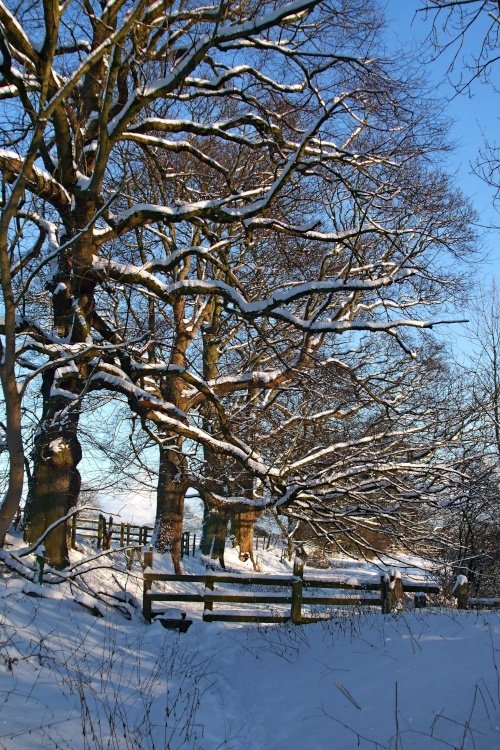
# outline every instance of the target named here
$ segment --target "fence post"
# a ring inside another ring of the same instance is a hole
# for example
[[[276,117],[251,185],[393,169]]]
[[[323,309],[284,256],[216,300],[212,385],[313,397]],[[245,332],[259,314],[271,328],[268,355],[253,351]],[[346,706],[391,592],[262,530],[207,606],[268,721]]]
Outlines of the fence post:
[[[130,524],[127,524],[126,541],[127,547],[130,543]]]
[[[302,603],[303,581],[304,562],[300,558],[296,557],[294,561],[293,573],[292,592],[291,615],[292,622],[295,624],[301,624],[302,618],[301,611]]]
[[[108,524],[103,516],[102,540],[102,544],[103,550],[108,550],[111,548],[111,544],[113,531],[113,517],[109,515],[109,520]]]
[[[403,593],[403,589],[401,577],[401,573],[392,569],[389,572],[381,576],[381,585],[382,613],[387,614],[394,612],[404,610]]]
[[[151,622],[152,612],[152,608],[151,601],[148,595],[151,589],[152,585],[151,581],[143,577],[143,616],[147,622]]]
[[[181,536],[181,558],[185,555],[189,556],[190,550],[190,533],[189,531],[187,532],[183,532]]]
[[[196,545],[196,534],[193,534],[192,554],[193,557],[195,557]]]
[[[146,545],[147,543],[147,534],[148,530],[146,526],[144,526],[142,527],[143,535],[143,545]]]
[[[454,587],[452,591],[452,595],[457,599],[457,609],[468,609],[468,578],[464,575],[461,574],[457,576],[456,581]]]
[[[124,524],[122,521],[120,524],[120,547],[123,547],[124,545],[125,538],[124,529]]]
[[[152,582],[145,577],[145,572],[148,568],[152,572],[153,562],[153,548],[151,544],[148,550],[144,551],[143,558],[143,615],[147,622],[150,622],[152,617],[152,605],[151,600],[148,595],[152,586]],[[132,561],[134,552],[134,550],[128,550],[131,554],[130,560]]]
[[[75,513],[72,518],[71,529],[71,547],[72,549],[76,549],[76,540],[77,518],[77,513]]]
[[[415,609],[426,608],[427,604],[427,598],[425,592],[417,592],[414,596],[414,607]]]
[[[208,589],[212,591],[214,590],[214,581],[212,580],[208,580],[206,577],[205,582],[205,589]],[[213,609],[213,602],[205,602],[204,600],[204,612],[205,610],[212,611]],[[204,620],[204,616],[203,614],[203,618]]]

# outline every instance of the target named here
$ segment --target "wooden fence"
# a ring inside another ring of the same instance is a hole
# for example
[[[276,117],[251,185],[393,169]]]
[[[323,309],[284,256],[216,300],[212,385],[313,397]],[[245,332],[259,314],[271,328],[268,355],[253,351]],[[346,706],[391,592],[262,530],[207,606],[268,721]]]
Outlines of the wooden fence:
[[[196,551],[196,534],[192,534],[188,531],[182,533],[181,540],[181,557],[188,556],[192,555],[194,558]]]
[[[384,613],[403,608],[403,594],[416,593],[415,606],[425,606],[425,595],[440,593],[440,587],[432,583],[414,583],[408,580],[403,581],[397,574],[384,575],[377,581],[362,583],[329,579],[308,578],[304,576],[303,565],[296,560],[292,576],[269,575],[263,576],[246,576],[217,573],[206,575],[176,575],[145,570],[143,588],[143,614],[147,622],[164,610],[153,610],[153,602],[170,604],[180,602],[203,603],[203,620],[210,622],[216,621],[235,622],[276,623],[291,621],[296,624],[323,619],[316,614],[305,616],[302,611],[302,607],[349,606],[381,606]],[[261,604],[286,606],[289,613],[247,611],[243,612],[225,611],[213,612],[214,604],[252,605]],[[152,585],[157,582],[184,584],[203,583],[203,591],[175,591],[165,592],[154,590]],[[280,591],[250,591],[251,586],[280,588]],[[241,590],[231,591],[218,589],[215,585],[239,586]],[[325,591],[336,590],[335,595],[321,593]]]
[[[108,519],[102,514],[94,518],[82,516],[76,514],[72,517],[71,534],[71,547],[75,547],[76,535],[96,541],[97,549],[109,549],[115,541],[120,547],[133,545],[142,546],[147,544],[153,531],[152,527],[114,521],[111,515]]]
[[[272,549],[282,542],[283,538],[280,534],[254,534],[254,548],[257,552],[259,549],[263,550],[267,550]]]
[[[151,538],[153,528],[145,525],[141,526],[123,522],[116,522],[112,516],[106,517],[102,514],[93,518],[86,517],[75,514],[72,518],[71,533],[71,545],[74,549],[77,535],[95,541],[98,549],[109,549],[114,542],[120,546],[145,546]],[[188,531],[182,533],[181,542],[181,556],[195,556],[197,536]]]
[[[113,542],[122,546],[128,546],[132,545],[145,546],[151,538],[153,528],[148,526],[141,526],[128,523],[115,521],[111,515],[107,519],[104,514],[91,518],[76,514],[72,517],[71,530],[71,545],[74,549],[77,535],[95,541],[98,549],[109,549]],[[188,556],[195,556],[196,550],[197,537],[195,533],[187,531],[182,533],[181,540],[181,557]],[[274,534],[254,536],[254,549],[268,550],[275,547],[281,540],[281,536]]]

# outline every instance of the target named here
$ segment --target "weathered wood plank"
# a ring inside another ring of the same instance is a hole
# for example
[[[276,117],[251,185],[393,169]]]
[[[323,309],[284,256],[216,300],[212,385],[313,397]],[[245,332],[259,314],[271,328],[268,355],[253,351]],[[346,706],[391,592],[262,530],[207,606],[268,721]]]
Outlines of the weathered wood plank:
[[[178,575],[174,574],[149,571],[144,574],[145,580],[167,582],[202,582],[223,583],[250,585],[257,585],[290,586],[293,581],[293,576],[246,576],[232,575],[223,573],[219,574],[215,573],[198,575],[190,574],[182,574]]]
[[[181,582],[185,583],[194,582],[199,582],[203,583],[207,580],[207,576],[203,574],[196,575],[194,574],[183,574],[181,575],[162,573],[152,570],[150,571],[145,571],[143,575],[144,579],[152,582],[156,581],[161,582]]]
[[[361,583],[357,583],[344,581],[336,581],[332,579],[310,579],[304,578],[304,584],[305,588],[318,588],[348,590],[371,591],[380,591],[380,580],[370,582],[366,581]],[[413,593],[423,592],[431,594],[432,593],[439,594],[441,590],[439,586],[432,582],[413,582],[408,580],[402,579],[404,592]]]
[[[341,605],[347,606],[354,605],[380,606],[382,601],[380,596],[376,597],[351,596],[331,597],[316,597],[314,596],[310,597],[304,596],[301,601],[305,605],[324,605],[328,606]]]
[[[323,588],[328,589],[351,590],[376,591],[380,591],[380,581],[373,582],[353,583],[354,582],[341,581],[330,579],[310,579],[304,578],[304,588]]]
[[[270,624],[290,622],[290,616],[285,616],[261,614],[241,614],[204,612],[203,620],[207,622],[217,622],[250,623]]]
[[[474,597],[476,598],[469,598],[468,603],[470,608],[479,609],[495,609],[500,608],[500,598]]]
[[[203,594],[185,593],[171,592],[167,593],[155,592],[148,592],[147,597],[150,602],[170,602],[202,602],[205,600]]]
[[[205,594],[204,599],[206,602],[235,603],[251,603],[274,604],[278,603],[291,605],[291,595],[287,594],[252,592],[244,593],[238,592],[229,594],[223,593]]]
[[[414,583],[402,579],[403,589],[404,593],[417,593],[422,592],[428,594],[438,594],[442,592],[440,586],[432,582],[422,582]]]

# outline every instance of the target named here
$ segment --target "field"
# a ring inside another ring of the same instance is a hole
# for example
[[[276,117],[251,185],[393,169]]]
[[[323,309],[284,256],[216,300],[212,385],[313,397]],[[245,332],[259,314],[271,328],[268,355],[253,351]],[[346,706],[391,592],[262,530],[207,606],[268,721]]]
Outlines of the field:
[[[141,594],[141,573],[138,564],[127,574],[123,555],[118,554],[111,569],[106,558],[87,564],[84,552],[74,552],[74,571],[89,569],[72,582],[38,587],[0,566],[0,748],[11,750],[51,748],[137,748],[171,750],[352,750],[356,749],[425,750],[432,748],[491,750],[500,746],[500,616],[494,612],[467,612],[434,608],[385,616],[374,609],[332,611],[330,620],[319,624],[266,626],[202,622],[199,604],[182,607],[194,622],[186,634],[166,630],[157,622],[146,626],[138,609],[131,605]],[[122,612],[98,601],[99,618],[80,605],[97,603],[74,587],[84,581],[92,591],[130,597]],[[258,553],[262,572],[289,572],[288,564],[280,562],[277,550]],[[366,564],[337,560],[333,572],[372,577],[377,571]],[[227,563],[232,569],[250,569],[228,550]],[[202,571],[203,561],[185,557],[187,569]],[[154,565],[168,570],[168,562],[157,557]]]

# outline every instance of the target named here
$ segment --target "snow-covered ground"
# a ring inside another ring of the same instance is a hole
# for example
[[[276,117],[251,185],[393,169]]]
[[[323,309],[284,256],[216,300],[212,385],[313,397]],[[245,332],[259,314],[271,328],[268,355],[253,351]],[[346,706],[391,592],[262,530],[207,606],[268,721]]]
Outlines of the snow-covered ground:
[[[157,622],[146,626],[139,612],[130,607],[131,620],[100,602],[104,617],[96,618],[72,599],[78,592],[67,583],[42,587],[47,599],[25,595],[26,583],[0,565],[0,748],[11,750],[122,748],[179,750],[317,750],[465,748],[472,750],[494,750],[500,746],[500,614],[431,609],[385,616],[375,610],[358,612],[332,611],[332,620],[298,627],[291,624],[267,626],[202,622],[200,605],[181,606],[194,621],[186,635],[166,630]],[[83,577],[94,592],[141,594],[141,573],[137,562],[130,574],[125,571],[125,559],[118,554],[114,570],[97,563],[87,565],[82,554],[74,553],[74,563],[92,569]],[[339,560],[332,575],[378,576],[377,568]],[[259,552],[261,570],[272,573],[289,572],[289,564],[280,562],[277,551]],[[249,568],[229,549],[226,562],[230,568]],[[202,561],[185,558],[186,567],[202,570]],[[168,562],[155,558],[155,567],[169,568]]]

